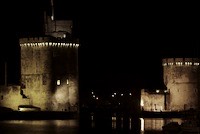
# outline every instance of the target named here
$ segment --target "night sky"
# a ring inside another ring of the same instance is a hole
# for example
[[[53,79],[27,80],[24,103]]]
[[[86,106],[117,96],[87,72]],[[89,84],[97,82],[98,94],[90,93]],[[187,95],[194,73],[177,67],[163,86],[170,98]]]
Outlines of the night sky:
[[[103,2],[99,3],[81,3],[74,1],[58,0],[55,4],[55,14],[57,19],[72,19],[74,22],[74,36],[80,39],[79,60],[80,86],[83,90],[97,90],[102,91],[141,88],[162,88],[162,70],[161,59],[164,57],[199,57],[199,28],[197,27],[199,23],[198,19],[199,15],[196,10],[196,8],[189,9],[186,4],[184,7],[179,4],[155,3],[129,3],[123,2],[107,3]],[[29,34],[40,34],[42,30],[42,26],[43,22],[42,17],[44,9],[48,9],[48,0],[19,0],[11,5],[8,1],[5,6],[11,8],[7,9],[0,9],[7,14],[3,14],[3,26],[8,28],[3,30],[4,34],[2,38],[3,42],[9,42],[7,43],[1,43],[1,73],[2,75],[3,62],[7,61],[9,65],[10,79],[10,83],[17,83],[16,79],[19,77],[19,55],[17,43],[18,37]]]

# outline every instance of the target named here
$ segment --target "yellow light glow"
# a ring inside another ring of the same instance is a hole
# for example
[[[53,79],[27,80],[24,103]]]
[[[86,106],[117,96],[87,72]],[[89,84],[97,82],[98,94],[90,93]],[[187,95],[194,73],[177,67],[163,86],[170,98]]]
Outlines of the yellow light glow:
[[[47,46],[45,47],[49,46],[50,48],[50,46],[61,47],[79,47],[79,44],[75,43],[71,43],[59,42],[37,42],[31,43],[33,42],[29,42],[25,43],[20,43],[20,47],[43,47]]]
[[[57,80],[57,85],[59,86],[61,84],[60,80]]]
[[[142,98],[140,104],[143,108],[144,105],[144,102]]]
[[[144,119],[142,118],[140,118],[141,124],[141,131],[144,131]]]

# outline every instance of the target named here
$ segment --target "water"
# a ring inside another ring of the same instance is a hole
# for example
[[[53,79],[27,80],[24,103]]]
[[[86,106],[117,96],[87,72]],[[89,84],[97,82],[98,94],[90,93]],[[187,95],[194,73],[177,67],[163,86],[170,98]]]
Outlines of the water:
[[[65,133],[70,134],[75,134],[79,133],[77,120],[7,120],[3,121],[0,121],[0,133],[3,134],[61,134]]]
[[[134,126],[134,122],[131,118],[127,119],[127,124],[122,117],[118,121],[116,117],[110,117],[111,121],[103,119],[100,121],[95,120],[95,117],[91,116],[90,119],[84,121],[84,120],[81,121],[76,119],[62,120],[8,120],[0,121],[0,133],[3,134],[14,134],[12,133],[19,134],[65,134],[63,133],[70,134],[76,134],[81,133],[79,134],[92,133],[114,133],[118,134],[118,133],[147,134],[153,133],[154,134],[161,134],[162,132],[162,126],[169,122],[173,121],[177,121],[179,124],[183,121],[179,118],[171,118],[167,119],[159,118],[141,118],[139,119],[140,123],[138,124],[140,124],[139,128],[138,128]]]

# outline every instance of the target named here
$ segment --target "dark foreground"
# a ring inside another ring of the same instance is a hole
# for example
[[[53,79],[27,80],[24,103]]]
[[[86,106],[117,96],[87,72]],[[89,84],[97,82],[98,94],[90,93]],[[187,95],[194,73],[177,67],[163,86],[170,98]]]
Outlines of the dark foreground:
[[[19,133],[22,134],[24,130],[28,133],[51,133],[70,133],[74,134],[81,133],[95,133],[99,134],[106,133],[112,133],[116,134],[123,133],[128,133],[141,134],[141,122],[140,118],[144,118],[145,122],[148,127],[157,124],[151,124],[155,121],[161,123],[159,118],[176,118],[174,117],[181,118],[189,115],[193,112],[191,111],[179,113],[168,113],[162,112],[164,113],[158,113],[146,112],[138,114],[132,113],[116,113],[113,115],[113,113],[108,111],[104,109],[99,109],[91,113],[87,111],[82,110],[79,112],[54,112],[50,111],[24,112],[15,111],[5,112],[0,112],[0,130],[6,133],[11,131],[11,128],[19,129]],[[145,130],[143,134],[153,133],[155,134],[163,132],[159,129],[160,130]],[[112,120],[112,116],[118,117]],[[153,118],[153,120],[149,122],[149,118]],[[163,125],[166,124],[164,120]],[[123,118],[123,120],[120,119]],[[27,131],[32,131],[28,132]]]
[[[22,119],[24,120],[29,119],[33,120],[33,119],[37,120],[50,119],[73,119],[84,118],[84,120],[91,117],[92,114],[96,116],[97,117],[105,118],[115,116],[129,118],[129,117],[142,118],[184,118],[191,115],[196,115],[198,114],[193,112],[196,112],[192,110],[177,112],[178,111],[164,112],[156,112],[150,111],[130,112],[124,112],[110,111],[106,109],[98,109],[94,111],[91,111],[83,109],[82,110],[75,112],[57,111],[31,111],[27,112],[15,111],[0,111],[0,120],[15,120]],[[198,113],[200,112],[198,111],[197,111]]]

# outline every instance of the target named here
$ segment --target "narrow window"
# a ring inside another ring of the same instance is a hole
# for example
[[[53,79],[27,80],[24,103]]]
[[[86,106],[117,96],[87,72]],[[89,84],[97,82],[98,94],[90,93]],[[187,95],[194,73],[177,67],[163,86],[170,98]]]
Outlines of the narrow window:
[[[57,85],[59,86],[61,84],[60,80],[57,80]]]

